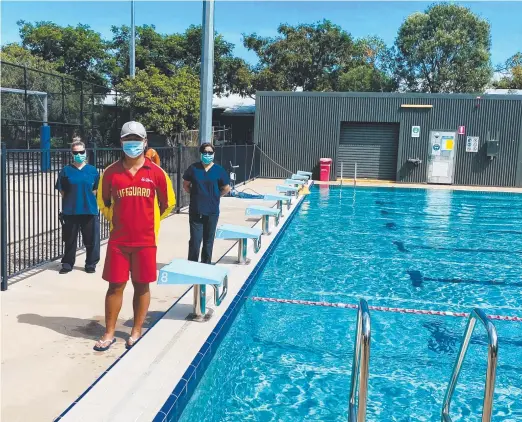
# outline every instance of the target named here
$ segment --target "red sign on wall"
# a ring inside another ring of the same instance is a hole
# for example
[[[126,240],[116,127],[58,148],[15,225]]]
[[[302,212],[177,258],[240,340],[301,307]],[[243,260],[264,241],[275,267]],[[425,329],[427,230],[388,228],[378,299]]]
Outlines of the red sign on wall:
[[[458,134],[460,135],[464,135],[465,133],[465,126],[459,126],[458,130]]]

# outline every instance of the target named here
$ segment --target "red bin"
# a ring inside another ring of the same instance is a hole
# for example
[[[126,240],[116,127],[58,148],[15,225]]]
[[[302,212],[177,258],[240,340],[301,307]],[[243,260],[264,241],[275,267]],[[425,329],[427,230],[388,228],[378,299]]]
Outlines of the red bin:
[[[332,163],[332,159],[330,158],[321,158],[320,161],[320,181],[329,181],[330,177],[330,171]]]

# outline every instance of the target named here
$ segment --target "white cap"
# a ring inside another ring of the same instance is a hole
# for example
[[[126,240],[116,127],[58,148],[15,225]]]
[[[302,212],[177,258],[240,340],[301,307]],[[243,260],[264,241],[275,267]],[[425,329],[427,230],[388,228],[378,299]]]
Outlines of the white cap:
[[[136,135],[144,139],[147,137],[146,131],[144,127],[141,123],[133,121],[129,121],[131,122],[126,122],[123,126],[121,130],[121,138],[123,138],[130,135]]]

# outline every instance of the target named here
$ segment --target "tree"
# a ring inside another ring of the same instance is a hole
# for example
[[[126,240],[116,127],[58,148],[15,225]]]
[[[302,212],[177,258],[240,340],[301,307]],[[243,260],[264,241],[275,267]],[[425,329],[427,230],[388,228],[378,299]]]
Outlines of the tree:
[[[518,90],[522,89],[522,52],[518,52],[511,57],[501,66],[499,66],[497,70],[503,74],[500,80],[494,84],[496,88],[514,90]]]
[[[246,48],[255,52],[259,59],[259,63],[254,69],[251,78],[251,94],[258,90],[294,90],[301,88],[306,91],[329,91],[343,89],[351,89],[350,84],[340,83],[341,76],[364,64],[370,73],[374,72],[379,73],[377,56],[372,60],[365,54],[369,53],[371,47],[377,48],[374,42],[379,39],[354,40],[351,35],[338,26],[327,20],[321,22],[294,26],[283,24],[278,27],[279,36],[273,38],[260,36],[256,34],[244,35],[244,44]],[[365,90],[372,90],[372,86],[359,84],[358,88]],[[381,54],[380,49],[375,55]]]
[[[411,14],[400,27],[395,43],[396,76],[402,87],[408,90],[433,93],[446,92],[482,92],[492,75],[492,67],[490,61],[490,26],[488,22],[475,15],[467,8],[454,4],[442,4],[430,5],[424,13]]]
[[[196,128],[199,120],[199,77],[189,68],[172,69],[169,77],[153,66],[149,66],[144,70],[138,70],[134,79],[126,78],[116,87],[127,94],[123,99],[124,103],[132,107],[135,111],[135,118],[141,122],[149,129],[166,136],[171,144],[175,135],[183,131]]]
[[[192,25],[185,32],[168,35],[158,33],[153,25],[145,25],[136,28],[136,68],[144,70],[149,66],[154,66],[163,74],[169,76],[177,69],[187,67],[199,75],[201,63],[201,27]],[[246,89],[251,71],[243,60],[233,56],[234,45],[224,40],[222,35],[216,33],[214,49],[214,92],[219,95],[226,93],[243,93]],[[117,85],[129,72],[129,50],[130,28],[126,26],[112,27],[113,37],[110,46],[114,57],[109,61],[112,74],[112,82]]]
[[[58,71],[82,80],[100,85],[107,85],[106,72],[106,64],[108,57],[107,44],[102,38],[100,34],[90,29],[89,25],[82,25],[62,27],[51,22],[36,22],[35,24],[19,21],[18,23],[22,46],[27,49],[34,55],[48,62],[56,64]]]

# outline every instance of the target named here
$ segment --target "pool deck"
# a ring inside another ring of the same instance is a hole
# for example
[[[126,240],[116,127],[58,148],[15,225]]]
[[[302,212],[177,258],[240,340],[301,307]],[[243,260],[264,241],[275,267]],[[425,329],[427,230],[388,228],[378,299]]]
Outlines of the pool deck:
[[[12,280],[8,290],[1,295],[2,308],[1,403],[1,420],[6,422],[51,421],[70,405],[92,383],[125,352],[124,343],[129,336],[132,325],[132,285],[126,289],[116,332],[117,342],[108,352],[102,353],[93,351],[94,342],[104,333],[104,296],[108,284],[100,278],[107,245],[102,244],[100,264],[95,274],[87,274],[82,270],[85,253],[79,252],[74,272],[66,275],[59,275],[60,262],[54,262]],[[176,258],[186,258],[189,238],[188,214],[183,211],[164,220],[161,227],[158,249],[158,268]],[[153,286],[151,303],[146,323],[146,328],[158,321],[177,299],[187,290],[187,286]],[[231,198],[222,198],[220,223],[254,225],[255,221],[245,220],[245,208],[251,204],[273,206],[276,202]],[[274,193],[279,180],[257,179],[237,189],[252,189],[260,193]],[[214,260],[218,259],[230,249],[234,242],[226,240],[216,240],[214,250]],[[186,311],[187,307],[179,306]]]

